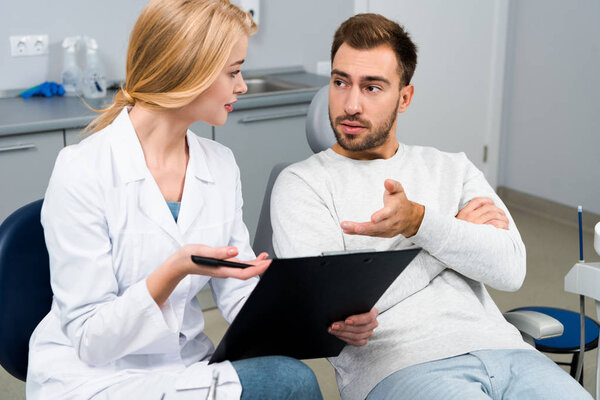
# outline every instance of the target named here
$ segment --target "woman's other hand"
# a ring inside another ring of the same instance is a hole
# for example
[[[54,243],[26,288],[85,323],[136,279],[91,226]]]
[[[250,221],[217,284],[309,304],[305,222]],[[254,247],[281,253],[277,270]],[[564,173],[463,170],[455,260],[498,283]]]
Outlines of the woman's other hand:
[[[215,248],[197,244],[189,244],[183,246],[152,273],[146,278],[146,284],[150,294],[159,306],[163,304],[173,291],[179,282],[189,274],[210,276],[220,278],[232,278],[246,280],[262,273],[268,268],[272,260],[267,260],[268,253],[261,253],[256,259],[243,262],[254,266],[241,269],[229,267],[213,267],[198,265],[192,261],[191,256],[195,255],[233,261],[237,261],[234,257],[238,255],[238,251],[235,247],[227,246]]]
[[[190,244],[182,247],[178,252],[183,259],[184,268],[188,274],[197,274],[220,278],[233,278],[246,280],[262,273],[266,271],[272,260],[267,260],[268,254],[264,252],[259,255],[256,259],[249,261],[240,261],[235,258],[238,254],[238,250],[234,247],[229,246],[214,248],[202,245],[196,245]],[[205,266],[194,263],[191,259],[192,255],[208,257],[230,261],[239,262],[253,265],[252,267],[242,268],[235,268],[222,266],[216,267]]]

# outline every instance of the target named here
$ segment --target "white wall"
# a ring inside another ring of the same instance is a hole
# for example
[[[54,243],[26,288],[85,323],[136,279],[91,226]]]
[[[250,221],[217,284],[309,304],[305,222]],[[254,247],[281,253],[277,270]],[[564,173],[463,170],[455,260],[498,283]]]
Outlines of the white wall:
[[[600,214],[600,2],[596,0],[536,0],[518,1],[512,0],[510,14],[503,116],[500,185],[570,206],[583,205],[585,210]]]
[[[60,82],[60,76],[62,68],[62,39],[67,36],[86,35],[97,38],[99,48],[99,54],[104,64],[106,74],[109,79],[124,77],[126,53],[129,33],[140,11],[147,2],[146,0],[135,0],[119,1],[115,0],[91,1],[68,0],[50,1],[39,0],[23,1],[0,0],[0,89],[26,88],[48,80]],[[48,56],[10,57],[9,35],[48,34],[50,43]]]
[[[106,0],[93,2],[77,0],[46,1],[42,0],[20,1],[0,0],[0,90],[29,87],[46,80],[59,81],[62,67],[62,39],[66,36],[81,34],[95,37],[99,43],[100,55],[104,63],[108,79],[123,79],[124,75],[127,44],[130,31],[137,17],[148,0]],[[261,0],[261,25],[258,32],[250,41],[246,68],[267,68],[280,66],[303,65],[310,71],[315,71],[317,60],[329,60],[329,48],[333,34],[338,25],[353,13],[353,3],[346,0],[302,0]],[[9,35],[48,34],[50,41],[50,52],[47,56],[25,57],[14,58],[10,56]]]
[[[504,64],[504,52],[506,44],[507,0],[482,1],[478,0],[430,0],[426,1],[408,0],[369,0],[367,6],[369,12],[380,13],[404,26],[418,47],[418,63],[412,83],[415,85],[415,95],[409,109],[398,118],[397,138],[404,143],[432,146],[449,152],[465,152],[471,161],[484,172],[489,182],[495,187],[497,178]],[[488,160],[484,163],[484,146],[488,146]],[[355,8],[363,8],[360,1],[356,1]]]

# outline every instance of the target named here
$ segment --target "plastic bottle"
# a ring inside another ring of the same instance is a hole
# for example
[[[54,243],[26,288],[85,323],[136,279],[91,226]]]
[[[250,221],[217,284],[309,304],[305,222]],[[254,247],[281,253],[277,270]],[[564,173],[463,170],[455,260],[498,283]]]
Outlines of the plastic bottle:
[[[65,95],[70,96],[74,96],[79,95],[80,91],[81,75],[81,70],[77,64],[76,57],[76,50],[81,36],[73,36],[71,37],[66,37],[61,44],[64,50],[64,55],[62,77],[62,84],[65,90]]]
[[[103,69],[97,53],[98,46],[95,39],[86,36],[84,38],[87,50],[86,57],[86,67],[83,72],[82,91],[85,98],[98,98],[106,96],[106,87],[107,87]]]

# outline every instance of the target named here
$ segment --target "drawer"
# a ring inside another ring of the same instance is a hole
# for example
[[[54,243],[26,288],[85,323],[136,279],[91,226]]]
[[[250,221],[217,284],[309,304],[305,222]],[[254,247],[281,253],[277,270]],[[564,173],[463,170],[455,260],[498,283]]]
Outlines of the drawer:
[[[0,137],[0,221],[4,220],[8,215],[21,206],[43,197],[57,156],[64,143],[63,130],[31,134]]]

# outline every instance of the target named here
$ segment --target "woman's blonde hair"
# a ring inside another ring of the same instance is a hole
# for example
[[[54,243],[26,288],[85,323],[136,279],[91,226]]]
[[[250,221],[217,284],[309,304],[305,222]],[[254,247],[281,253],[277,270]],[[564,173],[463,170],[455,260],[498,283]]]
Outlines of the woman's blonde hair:
[[[224,67],[233,47],[244,35],[249,36],[256,32],[257,28],[250,15],[226,0],[152,0],[141,13],[131,33],[127,56],[125,85],[114,97],[113,104],[106,109],[97,111],[103,113],[85,128],[84,134],[94,133],[111,124],[124,107],[139,103],[149,108],[160,109],[178,108],[186,105],[211,86]]]

